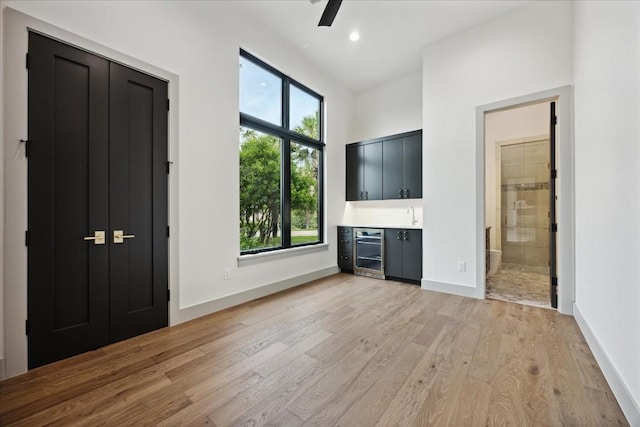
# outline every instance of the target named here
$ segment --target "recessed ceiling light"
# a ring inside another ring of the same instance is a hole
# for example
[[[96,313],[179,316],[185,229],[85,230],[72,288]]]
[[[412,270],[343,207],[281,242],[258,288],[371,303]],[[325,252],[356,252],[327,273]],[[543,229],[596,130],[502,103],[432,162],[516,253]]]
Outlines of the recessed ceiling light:
[[[355,42],[355,41],[359,40],[360,36],[358,32],[356,31],[352,31],[349,36],[350,40]]]

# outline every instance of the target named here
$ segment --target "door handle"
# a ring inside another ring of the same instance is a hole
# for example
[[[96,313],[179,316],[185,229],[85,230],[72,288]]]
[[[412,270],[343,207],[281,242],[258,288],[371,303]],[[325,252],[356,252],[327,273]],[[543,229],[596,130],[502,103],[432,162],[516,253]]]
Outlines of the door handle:
[[[124,239],[128,239],[135,238],[135,235],[131,234],[127,235],[123,234],[123,230],[114,230],[113,233],[113,243],[123,243]]]
[[[94,241],[94,245],[104,245],[105,243],[105,231],[95,231],[93,236],[85,236],[82,240],[89,241]]]

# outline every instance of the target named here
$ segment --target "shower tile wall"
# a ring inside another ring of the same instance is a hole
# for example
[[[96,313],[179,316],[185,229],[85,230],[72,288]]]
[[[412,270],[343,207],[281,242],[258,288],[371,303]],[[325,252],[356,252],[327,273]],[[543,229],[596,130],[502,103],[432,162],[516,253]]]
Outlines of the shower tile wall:
[[[501,214],[501,238],[502,262],[520,264],[532,266],[548,266],[549,224],[549,140],[501,146],[500,156],[501,174],[500,184]]]

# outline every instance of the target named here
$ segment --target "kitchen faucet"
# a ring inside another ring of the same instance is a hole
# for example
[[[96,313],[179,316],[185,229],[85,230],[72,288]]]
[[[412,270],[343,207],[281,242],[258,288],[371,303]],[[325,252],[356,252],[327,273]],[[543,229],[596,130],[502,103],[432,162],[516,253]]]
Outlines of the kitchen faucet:
[[[413,206],[410,206],[407,211],[407,215],[411,210],[412,214],[412,225],[416,225],[418,221],[417,220],[415,217],[415,210]]]

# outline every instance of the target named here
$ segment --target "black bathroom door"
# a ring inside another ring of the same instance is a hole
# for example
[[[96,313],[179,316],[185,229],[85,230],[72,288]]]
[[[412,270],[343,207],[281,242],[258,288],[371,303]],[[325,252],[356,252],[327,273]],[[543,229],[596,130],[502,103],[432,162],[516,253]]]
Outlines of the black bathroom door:
[[[550,169],[549,194],[550,198],[549,205],[549,219],[550,223],[549,246],[550,288],[550,303],[552,308],[557,308],[558,300],[557,256],[557,233],[556,210],[556,190],[557,174],[555,154],[556,150],[556,126],[557,122],[556,109],[556,102],[550,102],[550,162],[549,171]]]
[[[31,32],[29,36],[28,156],[28,366],[32,368],[93,349],[167,325],[167,181],[166,172],[167,140],[166,83],[91,54]],[[124,236],[115,240],[115,234]]]

